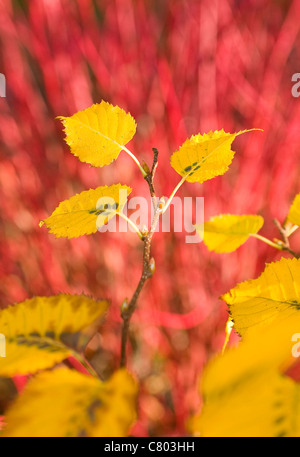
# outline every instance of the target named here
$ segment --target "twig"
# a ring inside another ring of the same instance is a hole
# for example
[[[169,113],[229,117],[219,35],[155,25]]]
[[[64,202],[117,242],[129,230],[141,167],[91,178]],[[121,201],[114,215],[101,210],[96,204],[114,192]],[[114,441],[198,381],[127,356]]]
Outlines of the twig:
[[[279,250],[283,250],[283,245],[281,244],[276,243],[270,240],[265,237],[258,234],[251,234],[252,237],[256,238],[265,243]]]
[[[289,247],[289,242],[287,233],[283,224],[283,227],[277,219],[273,219],[273,222],[279,231],[283,239],[284,245],[284,246]]]
[[[300,257],[300,255],[294,252],[293,250],[286,246],[285,247],[284,245],[282,250],[288,251],[291,255],[297,259],[299,259]]]
[[[158,156],[159,152],[156,148],[152,148],[154,154],[152,168],[147,174],[144,178],[147,182],[149,187],[150,193],[154,208],[155,211],[157,203],[156,200],[156,195],[154,185],[153,183],[154,177],[158,163]],[[146,168],[148,168],[147,165]]]
[[[148,172],[145,178],[149,187],[150,193],[154,207],[154,215],[149,232],[143,236],[142,241],[144,242],[143,259],[143,265],[142,274],[136,289],[129,303],[124,302],[121,309],[121,315],[123,322],[121,346],[121,361],[120,363],[121,367],[126,366],[126,350],[131,318],[136,308],[138,299],[145,283],[153,274],[154,270],[154,259],[150,259],[151,244],[152,238],[162,210],[160,202],[156,202],[157,198],[155,192],[153,181],[158,161],[158,150],[153,147],[154,157],[151,172],[148,168]]]
[[[286,226],[287,222],[287,218],[284,222],[282,226],[279,221],[277,219],[273,219],[273,222],[278,229],[281,235],[283,240],[277,240],[274,239],[278,245],[280,245],[282,250],[289,252],[292,256],[296,258],[300,258],[300,255],[296,253],[290,248],[290,244],[288,238],[295,230],[290,230],[292,229]]]
[[[123,145],[122,147],[122,151],[123,150],[132,158],[139,168],[145,178],[146,175],[146,173],[145,171],[136,157],[130,150]]]

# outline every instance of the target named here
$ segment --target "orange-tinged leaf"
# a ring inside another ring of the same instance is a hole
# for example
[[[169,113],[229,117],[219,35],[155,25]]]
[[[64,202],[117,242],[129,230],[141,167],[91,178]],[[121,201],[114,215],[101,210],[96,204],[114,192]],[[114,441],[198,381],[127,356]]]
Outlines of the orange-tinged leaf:
[[[136,123],[132,116],[117,106],[114,106],[104,101],[99,104],[95,104],[84,110],[80,111],[69,117],[59,117],[63,123],[66,136],[65,140],[70,147],[71,151],[80,161],[89,163],[94,166],[99,167],[109,164],[116,159],[123,148],[134,136],[136,129]]]
[[[107,302],[103,300],[95,300],[83,295],[73,295],[62,294],[51,297],[35,297],[0,311],[0,331],[6,338],[6,358],[0,358],[0,376],[10,377],[16,375],[23,375],[51,367],[73,354],[71,347],[79,346],[81,332],[87,332],[90,337],[88,329],[102,318],[107,308]]]
[[[110,186],[103,186],[80,193],[60,203],[51,216],[40,223],[40,225],[45,224],[49,231],[59,237],[73,238],[94,233],[103,225],[116,215],[116,211],[121,213],[127,201],[127,198],[132,189],[126,185],[117,184]]]
[[[131,375],[124,369],[118,371],[107,381],[103,383],[99,380],[65,368],[58,368],[51,372],[45,372],[38,375],[26,386],[25,390],[7,411],[5,420],[7,424],[3,432],[3,437],[123,437],[127,435],[136,418],[136,408],[137,384]]]
[[[235,153],[231,148],[231,144],[238,135],[254,130],[261,130],[259,129],[250,129],[241,131],[233,134],[224,132],[224,130],[216,131],[201,135],[201,134],[194,135],[185,141],[178,151],[174,152],[171,158],[171,165],[181,176],[186,177],[187,182],[197,182],[201,183],[207,180],[223,174],[227,171],[229,166],[233,159]]]

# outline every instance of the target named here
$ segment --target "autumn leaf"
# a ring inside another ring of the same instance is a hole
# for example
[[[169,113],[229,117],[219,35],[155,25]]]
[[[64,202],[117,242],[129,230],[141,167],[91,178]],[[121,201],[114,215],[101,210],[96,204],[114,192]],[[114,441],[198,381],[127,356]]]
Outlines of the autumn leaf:
[[[10,377],[16,375],[22,375],[35,372],[39,370],[49,368],[73,354],[71,347],[79,347],[88,341],[80,341],[80,332],[86,333],[86,339],[90,336],[89,327],[93,328],[103,316],[107,308],[107,302],[103,300],[95,300],[83,295],[73,295],[62,294],[51,297],[35,297],[0,311],[0,333],[5,334],[6,346],[6,357],[0,359],[0,376]]]
[[[196,226],[196,231],[203,234],[203,241],[209,250],[219,253],[226,253],[234,251],[239,247],[252,235],[256,234],[261,228],[264,222],[263,218],[261,216],[253,215],[236,215],[226,214],[212,217],[209,221],[205,222],[203,229],[203,224]]]
[[[225,130],[216,131],[201,135],[202,134],[194,135],[185,141],[178,151],[174,152],[171,158],[171,165],[181,176],[186,177],[187,182],[197,182],[201,183],[218,175],[222,175],[227,171],[229,166],[233,159],[235,153],[231,148],[231,144],[238,135],[254,130],[261,130],[259,129],[250,129],[231,134],[223,131]]]
[[[295,314],[299,313],[300,305],[300,259],[288,259],[282,258],[280,261],[268,264],[262,274],[256,279],[243,282],[239,284],[221,297],[228,304],[230,313],[234,323],[234,327],[239,334],[243,336],[251,329],[252,330],[259,326],[267,325],[276,317],[280,314],[281,316]]]
[[[45,224],[49,231],[59,237],[73,238],[94,233],[116,215],[116,212],[122,213],[124,207],[127,201],[127,198],[132,189],[124,185],[119,184],[110,186],[103,186],[80,193],[60,203],[51,216],[41,222],[40,226]]]
[[[5,418],[6,424],[3,433],[3,437],[123,437],[127,435],[136,418],[136,407],[137,385],[132,376],[124,369],[117,371],[106,383],[95,378],[84,375],[74,370],[69,370],[65,368],[58,368],[53,371],[41,373],[28,383],[24,391],[17,399],[8,410]]]
[[[298,194],[297,194],[290,208],[287,219],[295,225],[300,226],[300,193]]]
[[[300,418],[299,409],[300,403],[298,399],[300,394],[300,385],[290,379],[274,372],[265,372],[259,376],[257,375],[243,380],[236,386],[232,385],[225,395],[220,394],[217,400],[208,395],[201,414],[193,418],[189,425],[193,435],[207,437],[261,437],[300,436]],[[208,389],[206,380],[206,388]]]
[[[292,356],[292,336],[300,329],[300,315],[283,316],[276,318],[271,324],[259,329],[256,333],[249,334],[237,347],[230,348],[222,355],[217,356],[208,364],[201,378],[200,391],[204,401],[200,414],[196,414],[189,422],[189,428],[192,434],[199,436],[233,437],[286,436],[300,436],[300,385],[285,376],[286,370],[296,361]]]
[[[96,167],[100,167],[109,164],[118,157],[119,153],[124,147],[134,136],[136,129],[136,123],[132,116],[117,106],[114,106],[104,101],[99,104],[95,104],[84,110],[80,111],[69,117],[58,117],[63,123],[66,136],[65,140],[70,147],[71,151],[80,161],[88,163]]]

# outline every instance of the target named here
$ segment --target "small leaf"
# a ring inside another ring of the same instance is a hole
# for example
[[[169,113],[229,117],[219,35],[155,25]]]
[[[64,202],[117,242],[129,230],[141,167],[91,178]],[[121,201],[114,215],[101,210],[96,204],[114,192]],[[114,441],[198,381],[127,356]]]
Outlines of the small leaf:
[[[289,221],[293,223],[295,225],[300,226],[300,193],[298,193],[294,199],[294,200],[291,206],[287,217]]]
[[[62,294],[51,297],[36,297],[17,304],[0,311],[0,332],[6,337],[6,357],[0,359],[0,376],[8,377],[33,373],[39,370],[48,368],[72,355],[70,345],[78,347],[80,332],[85,331],[93,324],[97,323],[104,314],[107,308],[107,301],[97,301],[83,295],[73,295]]]
[[[7,425],[4,429],[3,437],[123,437],[127,435],[136,418],[136,407],[137,385],[131,375],[125,370],[119,370],[109,380],[104,383],[97,379],[82,374],[76,371],[63,368],[59,368],[53,371],[41,373],[28,383],[24,391],[8,410],[5,419]]]
[[[171,158],[171,165],[181,176],[186,177],[187,182],[197,182],[201,183],[216,176],[225,174],[234,156],[235,152],[231,150],[231,145],[237,135],[254,130],[261,130],[259,129],[250,129],[231,134],[227,133],[222,130],[203,134],[194,135],[185,141],[178,151],[174,152]]]
[[[234,251],[239,247],[252,235],[257,233],[261,228],[264,222],[263,218],[261,216],[253,215],[232,215],[229,214],[225,215],[220,215],[213,217],[208,221],[204,223],[204,230],[203,241],[209,250],[219,253],[226,253]],[[200,225],[195,227],[199,234],[203,232],[203,226]]]
[[[64,237],[73,238],[94,233],[102,226],[106,224],[110,219],[114,217],[117,211],[122,212],[128,197],[132,189],[127,186],[118,184],[110,186],[103,186],[80,193],[60,203],[51,216],[40,223],[40,225],[45,224],[56,237]]]
[[[239,284],[221,297],[228,304],[231,315],[234,321],[234,327],[239,334],[243,337],[250,329],[269,324],[275,317],[294,314],[299,314],[300,306],[300,259],[290,259],[282,258],[280,261],[268,264],[262,274],[256,279],[243,282]]]
[[[109,164],[116,159],[123,148],[134,136],[136,129],[136,123],[132,116],[117,106],[114,106],[104,101],[99,104],[95,104],[84,110],[80,111],[69,117],[58,117],[64,124],[66,136],[65,140],[70,147],[71,151],[80,161],[89,163],[94,166],[99,167]]]

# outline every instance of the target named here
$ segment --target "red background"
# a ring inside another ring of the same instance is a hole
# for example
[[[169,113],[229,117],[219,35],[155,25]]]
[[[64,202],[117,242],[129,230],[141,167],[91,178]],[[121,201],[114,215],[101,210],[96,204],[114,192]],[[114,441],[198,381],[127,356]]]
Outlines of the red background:
[[[205,218],[221,213],[260,214],[266,219],[261,234],[271,238],[278,235],[271,219],[283,220],[294,196],[299,190],[300,100],[291,96],[292,75],[300,71],[299,33],[300,2],[279,0],[204,0],[200,1],[80,0],[0,0],[0,70],[7,78],[7,97],[0,99],[0,307],[37,295],[51,295],[59,292],[82,293],[111,299],[110,311],[99,335],[92,342],[88,355],[105,378],[119,365],[120,328],[119,308],[124,298],[132,295],[141,271],[142,245],[135,234],[97,234],[72,240],[58,239],[37,225],[40,220],[50,215],[59,202],[78,192],[101,185],[120,182],[134,188],[132,195],[148,195],[146,184],[135,164],[124,153],[111,165],[98,170],[80,162],[68,151],[57,115],[67,116],[103,99],[130,111],[138,123],[137,134],[129,146],[139,159],[151,163],[153,146],[160,150],[156,181],[158,194],[168,196],[180,178],[169,164],[170,155],[192,134],[223,128],[231,132],[254,127],[265,129],[263,133],[253,132],[240,137],[234,142],[235,158],[227,174],[202,184],[186,184],[179,190],[179,196],[205,196]],[[197,392],[197,381],[206,362],[223,345],[227,306],[217,298],[238,282],[258,275],[266,262],[282,256],[253,238],[233,254],[219,255],[208,252],[203,244],[185,244],[183,233],[157,233],[153,240],[153,255],[156,261],[156,273],[142,293],[132,326],[132,347],[129,367],[141,380],[140,418],[134,430],[137,435],[183,435],[187,418],[201,404]],[[300,239],[294,236],[293,246],[296,251]]]

